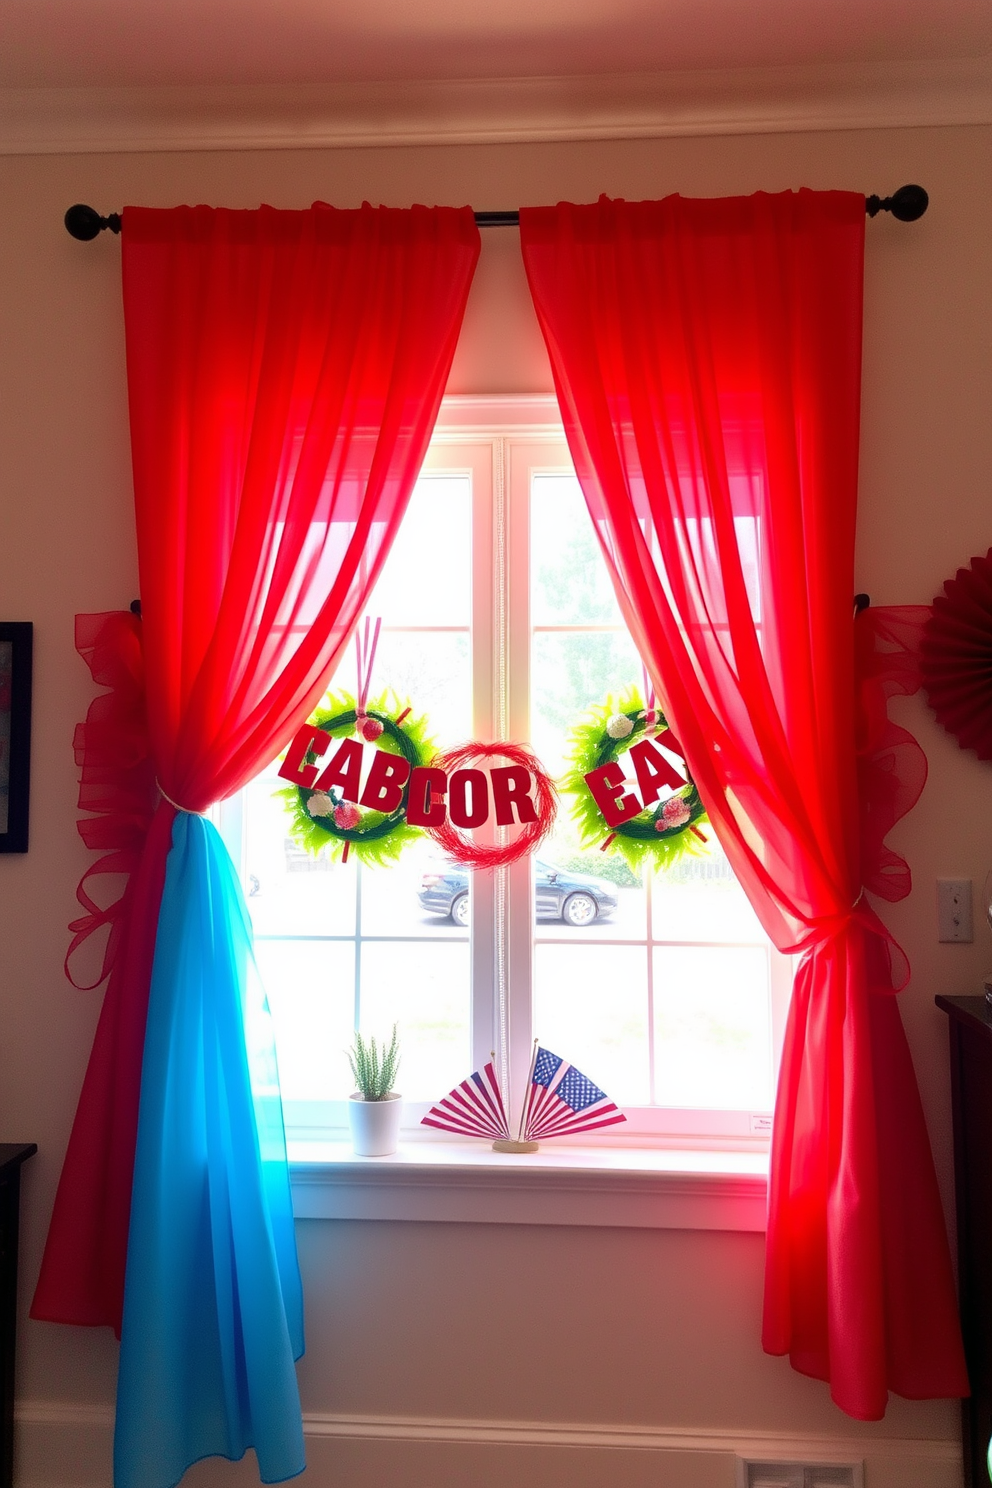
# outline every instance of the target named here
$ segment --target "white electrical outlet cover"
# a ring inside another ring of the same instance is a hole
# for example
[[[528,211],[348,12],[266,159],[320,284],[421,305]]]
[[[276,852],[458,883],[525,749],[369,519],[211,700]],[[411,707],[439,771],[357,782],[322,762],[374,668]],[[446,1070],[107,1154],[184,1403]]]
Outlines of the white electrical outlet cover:
[[[937,884],[938,940],[942,943],[971,943],[973,939],[972,879],[939,878]]]

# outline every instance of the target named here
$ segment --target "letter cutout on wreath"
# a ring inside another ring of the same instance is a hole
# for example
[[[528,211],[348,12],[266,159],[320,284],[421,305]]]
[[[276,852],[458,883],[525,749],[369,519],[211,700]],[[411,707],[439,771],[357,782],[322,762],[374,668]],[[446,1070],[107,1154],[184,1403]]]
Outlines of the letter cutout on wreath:
[[[316,782],[316,790],[328,792],[335,786],[340,788],[343,799],[358,804],[361,792],[361,773],[363,746],[353,739],[345,739],[341,743],[327,767]]]
[[[591,771],[583,777],[608,826],[614,828],[638,815],[644,809],[639,799],[633,794],[622,794],[626,781],[619,763],[611,762]]]
[[[291,743],[286,756],[278,771],[279,776],[304,789],[311,789],[318,772],[318,765],[305,763],[306,757],[311,751],[315,753],[318,759],[325,753],[331,741],[329,735],[321,729],[313,725],[304,725],[296,734]]]
[[[472,828],[482,825],[487,819],[489,812],[489,793],[486,775],[482,770],[469,768],[456,770],[453,774],[449,784],[449,813],[452,824],[463,829]]]
[[[659,798],[662,786],[666,785],[676,790],[686,786],[686,777],[679,774],[656,744],[648,740],[641,740],[630,748],[629,755],[635,769],[638,789],[645,808]]]
[[[404,787],[411,774],[411,765],[405,758],[377,749],[374,753],[371,767],[360,801],[361,805],[387,815],[396,810],[402,802]]]
[[[520,766],[492,767],[490,775],[496,823],[501,826],[513,825],[515,820],[522,824],[536,822],[538,818],[537,810],[531,797],[532,777],[530,771]],[[518,814],[514,818],[514,806]]]
[[[445,797],[447,786],[447,773],[438,767],[421,766],[414,768],[411,777],[407,810],[408,825],[420,827],[439,827],[444,824],[447,812]]]

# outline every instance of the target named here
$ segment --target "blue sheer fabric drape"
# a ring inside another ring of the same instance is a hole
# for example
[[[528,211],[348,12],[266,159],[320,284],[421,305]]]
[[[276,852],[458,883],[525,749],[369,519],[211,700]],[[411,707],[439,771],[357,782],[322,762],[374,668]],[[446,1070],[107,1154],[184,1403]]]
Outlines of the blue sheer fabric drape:
[[[172,1488],[192,1463],[211,1454],[236,1459],[253,1446],[263,1483],[284,1481],[305,1467],[301,1417],[294,1362],[303,1352],[302,1292],[296,1252],[276,1058],[269,1013],[254,965],[250,924],[234,866],[215,827],[204,818],[183,812],[175,818],[156,943],[145,1044],[125,1291],[114,1464],[116,1488]]]

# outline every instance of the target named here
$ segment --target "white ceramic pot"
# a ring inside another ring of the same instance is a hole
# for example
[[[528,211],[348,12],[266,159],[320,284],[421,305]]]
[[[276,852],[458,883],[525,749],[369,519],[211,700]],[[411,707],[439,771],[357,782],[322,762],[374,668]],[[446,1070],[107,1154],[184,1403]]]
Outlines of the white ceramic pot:
[[[358,1092],[349,1097],[348,1111],[354,1152],[361,1156],[385,1156],[397,1151],[402,1100],[399,1094],[391,1093],[381,1100],[367,1100]]]

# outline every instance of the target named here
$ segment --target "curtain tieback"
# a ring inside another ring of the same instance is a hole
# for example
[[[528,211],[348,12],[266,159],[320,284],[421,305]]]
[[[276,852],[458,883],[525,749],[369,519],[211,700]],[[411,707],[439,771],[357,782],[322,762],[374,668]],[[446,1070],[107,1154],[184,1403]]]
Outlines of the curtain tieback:
[[[172,798],[163,788],[157,777],[155,783],[161,797],[177,811],[185,814],[202,816],[206,814],[183,806]]]
[[[784,948],[786,953],[808,955],[820,949],[836,936],[850,931],[856,923],[864,933],[868,961],[869,985],[873,991],[891,994],[902,990],[909,981],[910,968],[905,953],[868,902],[866,892],[863,888],[849,910],[810,923],[807,932],[794,945]]]

